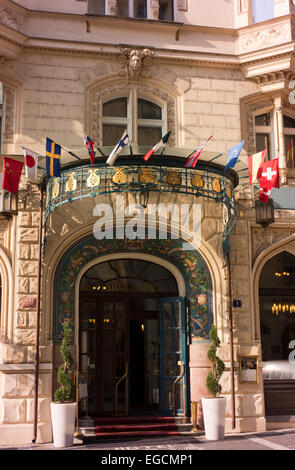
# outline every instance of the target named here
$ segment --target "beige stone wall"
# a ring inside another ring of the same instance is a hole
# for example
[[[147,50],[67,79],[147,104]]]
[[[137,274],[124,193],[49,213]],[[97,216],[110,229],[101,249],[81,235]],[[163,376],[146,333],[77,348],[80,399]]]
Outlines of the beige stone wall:
[[[92,82],[99,83],[100,75],[97,70],[108,61],[115,66],[110,68],[109,83],[124,83],[119,77],[120,66],[115,65],[118,56],[101,57],[97,54],[43,53],[39,50],[24,53],[18,61],[5,61],[1,71],[8,81],[14,77],[17,69],[23,98],[17,109],[17,113],[21,113],[22,129],[13,147],[15,154],[20,154],[19,143],[45,155],[45,138],[49,137],[68,148],[83,148],[82,134],[89,119],[92,103],[86,103],[87,90]],[[30,441],[32,429],[32,380],[36,318],[36,311],[22,308],[23,297],[36,296],[37,291],[39,194],[34,185],[26,186],[23,179],[22,190],[15,230],[15,251],[12,258],[14,277],[13,337],[10,343],[2,344],[1,359],[1,428],[5,433],[8,425],[21,426],[22,434],[26,428],[25,440]],[[235,67],[229,68],[159,63],[151,71],[150,79],[154,88],[158,86],[169,91],[177,104],[174,109],[176,122],[182,133],[183,139],[178,135],[175,144],[194,149],[212,134],[215,138],[207,145],[209,151],[226,153],[227,149],[241,140],[240,109],[240,99],[259,90],[254,82],[245,82],[243,73]],[[248,387],[238,384],[237,371],[239,354],[260,353],[259,338],[255,335],[251,277],[251,239],[250,221],[254,214],[248,211],[245,216],[242,200],[239,210],[239,220],[231,238],[232,296],[242,300],[242,308],[233,312],[234,318],[235,367],[237,430],[263,429],[264,423],[264,409],[262,383]],[[52,388],[51,382],[52,352],[52,299],[54,270],[59,257],[72,241],[90,231],[93,224],[92,210],[97,200],[73,203],[65,219],[63,208],[57,210],[48,223],[48,241],[44,269],[43,297],[41,325],[41,362],[47,369],[40,374],[40,391],[39,411],[41,432],[39,439],[50,440],[49,410]],[[215,280],[214,304],[215,318],[222,342],[221,354],[226,362],[227,370],[223,378],[224,392],[228,398],[227,417],[230,428],[230,413],[229,328],[228,319],[229,309],[228,272],[221,254],[221,234],[223,230],[221,207],[213,203],[205,202],[203,206],[202,234],[204,245],[204,253]],[[196,359],[197,351],[191,348],[191,376],[196,384],[198,377],[204,377],[206,370],[202,360]],[[99,124],[99,115],[94,113],[93,117]],[[246,211],[250,206],[250,201],[246,199]],[[7,365],[16,365],[12,370]]]

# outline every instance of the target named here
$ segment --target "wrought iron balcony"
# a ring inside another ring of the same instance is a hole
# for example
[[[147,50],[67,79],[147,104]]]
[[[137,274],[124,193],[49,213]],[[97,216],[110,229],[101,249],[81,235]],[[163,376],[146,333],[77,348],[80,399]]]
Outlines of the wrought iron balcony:
[[[60,178],[50,177],[46,183],[46,198],[45,221],[51,213],[64,204],[68,204],[80,199],[113,193],[125,193],[129,192],[144,194],[151,192],[176,193],[190,195],[223,204],[224,222],[223,245],[226,253],[229,249],[228,237],[235,225],[236,219],[236,209],[234,197],[234,188],[238,182],[237,174],[230,169],[225,175],[223,166],[200,160],[196,169],[183,167],[183,158],[175,157],[157,157],[157,165],[152,164],[156,159],[152,159],[151,164],[141,163],[133,164],[140,159],[132,157],[119,159],[118,166],[111,167],[103,163],[97,163],[93,166],[83,164],[79,166],[70,165],[62,170]]]

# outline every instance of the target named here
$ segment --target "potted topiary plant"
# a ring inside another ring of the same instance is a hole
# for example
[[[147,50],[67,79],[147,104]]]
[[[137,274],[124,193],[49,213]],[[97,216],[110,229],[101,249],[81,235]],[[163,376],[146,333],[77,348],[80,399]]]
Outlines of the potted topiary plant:
[[[72,375],[73,358],[70,347],[70,343],[72,335],[71,327],[69,321],[65,320],[63,323],[63,337],[60,348],[61,355],[64,362],[59,366],[57,380],[60,386],[55,392],[54,397],[54,402],[51,403],[51,408],[52,424],[54,447],[69,447],[73,445],[75,423],[76,403],[74,400],[75,392],[75,386]]]
[[[208,351],[207,356],[212,366],[211,370],[208,374],[206,382],[206,386],[210,395],[209,397],[202,397],[202,404],[206,439],[212,440],[219,440],[224,438],[226,402],[226,398],[220,396],[221,390],[220,380],[225,368],[225,364],[217,355],[217,350],[220,345],[220,340],[219,340],[216,327],[212,325],[209,336],[212,343]]]

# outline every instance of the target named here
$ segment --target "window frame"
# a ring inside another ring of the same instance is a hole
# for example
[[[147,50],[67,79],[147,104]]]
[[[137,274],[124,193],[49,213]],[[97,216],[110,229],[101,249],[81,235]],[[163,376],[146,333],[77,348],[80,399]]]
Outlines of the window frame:
[[[2,93],[2,109],[0,106],[0,154],[2,154],[3,140],[3,131],[5,123],[4,120],[5,112],[5,99],[3,82],[1,80],[0,83],[0,96]]]
[[[146,4],[146,17],[140,17],[134,16],[134,0],[128,0],[128,18],[140,19],[145,20],[149,20],[154,19],[153,16],[153,12],[151,4],[149,0],[144,0]],[[158,18],[157,22],[158,21],[176,22],[176,11],[177,9],[176,0],[168,0],[168,2],[170,1],[171,2],[172,14],[172,18],[168,20],[161,20]],[[113,14],[109,12],[109,0],[104,0],[104,15],[109,15],[113,16]],[[92,11],[91,10],[90,14],[98,15],[100,13],[96,13]],[[88,8],[88,15],[89,13],[89,6]],[[125,18],[125,16],[122,16],[122,18]]]
[[[274,124],[276,121],[276,112],[274,107],[267,107],[265,108],[261,108],[254,112],[254,130],[255,146],[256,152],[258,152],[257,147],[257,140],[256,138],[257,134],[268,134],[269,136],[270,148],[270,152],[267,152],[267,159],[268,161],[273,159],[273,153],[276,152],[276,141],[277,137],[276,134],[276,127]],[[270,114],[270,119],[271,125],[267,126],[256,125],[255,120],[256,117],[268,113]]]
[[[285,141],[286,136],[293,136],[295,139],[295,127],[289,128],[291,127],[285,127],[285,125],[283,129],[284,133],[285,147],[286,163],[286,167],[289,169],[294,169],[295,167],[295,160],[294,162],[294,166],[289,167],[288,164],[287,156],[288,150],[286,146],[286,139]],[[290,109],[284,109],[283,112],[283,117],[286,116],[291,118],[295,120],[295,111],[294,111]]]
[[[100,125],[101,145],[103,144],[103,124],[126,124],[128,134],[131,145],[138,145],[138,127],[158,127],[162,129],[162,136],[167,133],[167,103],[158,97],[155,97],[146,92],[132,88],[130,91],[119,91],[106,96],[101,100],[101,121]],[[108,102],[118,98],[122,98],[127,97],[127,117],[125,118],[103,116],[103,105]],[[152,103],[160,107],[162,111],[162,119],[150,119],[138,118],[138,99],[143,99]],[[151,147],[158,142],[151,143]]]

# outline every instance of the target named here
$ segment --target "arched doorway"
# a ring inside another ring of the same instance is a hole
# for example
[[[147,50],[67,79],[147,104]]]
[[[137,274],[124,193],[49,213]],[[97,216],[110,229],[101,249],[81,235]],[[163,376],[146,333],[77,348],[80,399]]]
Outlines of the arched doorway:
[[[295,256],[283,251],[269,260],[264,266],[261,272],[259,286],[260,324],[263,367],[263,377],[265,397],[266,416],[277,415],[295,414],[295,365],[290,359],[292,350],[289,346],[291,341],[295,339]]]
[[[83,275],[80,282],[79,341],[79,366],[88,383],[87,411],[91,416],[141,414],[174,415],[184,415],[186,406],[186,325],[184,299],[178,296],[178,286],[176,280],[170,271],[162,266],[142,259],[127,258],[125,259],[113,259],[96,264],[88,269]]]

